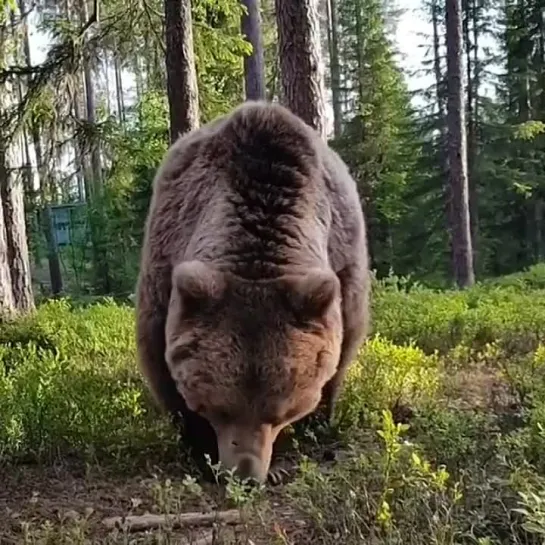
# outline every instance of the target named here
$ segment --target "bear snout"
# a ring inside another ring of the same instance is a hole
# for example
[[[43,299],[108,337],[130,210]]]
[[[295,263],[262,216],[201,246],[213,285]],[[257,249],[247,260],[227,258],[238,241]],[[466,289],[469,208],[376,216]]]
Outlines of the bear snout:
[[[224,468],[233,471],[236,476],[242,479],[250,479],[259,482],[266,481],[272,454],[272,449],[275,437],[269,426],[245,426],[230,425],[232,426],[215,426],[218,440],[219,461]]]
[[[235,471],[236,476],[243,480],[248,479],[260,482],[264,481],[266,476],[266,470],[264,473],[262,460],[255,456],[250,454],[248,455],[242,455],[236,464]]]

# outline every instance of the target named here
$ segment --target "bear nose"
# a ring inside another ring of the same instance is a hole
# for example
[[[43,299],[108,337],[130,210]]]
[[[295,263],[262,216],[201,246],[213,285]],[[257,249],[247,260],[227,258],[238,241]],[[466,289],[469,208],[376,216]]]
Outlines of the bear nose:
[[[251,479],[261,481],[260,469],[261,465],[260,460],[256,457],[252,455],[246,455],[241,457],[236,466],[235,473],[239,478],[243,479]]]

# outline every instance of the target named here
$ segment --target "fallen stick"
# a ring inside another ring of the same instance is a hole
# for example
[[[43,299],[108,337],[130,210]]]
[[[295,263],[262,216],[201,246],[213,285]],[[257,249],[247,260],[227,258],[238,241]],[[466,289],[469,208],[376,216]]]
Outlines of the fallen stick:
[[[128,530],[137,531],[151,529],[155,529],[167,524],[172,526],[172,528],[179,528],[191,526],[207,526],[215,523],[232,524],[238,524],[242,521],[238,510],[229,510],[225,511],[206,513],[201,513],[189,512],[191,513],[157,515],[153,514],[112,517],[103,520],[103,524],[109,529],[121,527],[126,524]]]

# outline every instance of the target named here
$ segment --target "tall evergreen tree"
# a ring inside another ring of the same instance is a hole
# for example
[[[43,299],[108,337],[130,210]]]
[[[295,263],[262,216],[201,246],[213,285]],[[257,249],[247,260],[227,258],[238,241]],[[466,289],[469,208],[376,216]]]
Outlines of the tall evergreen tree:
[[[321,50],[318,13],[318,0],[276,0],[275,4],[278,29],[278,51],[280,62],[283,101],[292,111],[313,127],[325,138],[326,132],[324,83],[321,62]]]
[[[253,48],[251,54],[244,57],[245,91],[246,99],[251,100],[259,100],[265,98],[265,87],[264,56],[261,26],[260,7],[259,0],[242,0],[245,10],[242,19],[241,26],[243,35]]]
[[[446,0],[447,58],[447,74],[448,92],[447,115],[449,163],[449,178],[451,205],[451,239],[453,259],[454,278],[459,287],[468,287],[474,283],[473,257],[470,224],[467,167],[467,159],[463,77],[463,49],[461,0]]]
[[[173,143],[180,135],[199,127],[199,105],[193,46],[193,38],[191,8],[191,0],[165,0],[166,63],[167,71],[167,83],[170,119],[170,138]]]
[[[418,146],[413,144],[414,138],[410,99],[402,73],[396,62],[394,44],[387,38],[386,17],[383,3],[379,0],[347,0],[338,4],[340,78],[343,89],[343,130],[341,136],[333,142],[349,165],[358,183],[368,218],[373,265],[381,274],[388,273],[390,268],[397,269],[404,252],[400,251],[403,237],[400,221],[405,209],[404,194],[417,156]]]

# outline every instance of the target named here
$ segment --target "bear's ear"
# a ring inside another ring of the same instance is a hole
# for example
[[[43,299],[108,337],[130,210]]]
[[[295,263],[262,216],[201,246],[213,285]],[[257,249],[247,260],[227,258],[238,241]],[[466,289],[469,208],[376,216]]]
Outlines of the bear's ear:
[[[187,261],[179,264],[174,267],[172,277],[172,282],[173,286],[181,300],[183,315],[187,316],[193,314],[210,302],[219,300],[222,296],[226,288],[226,280],[224,275],[217,269],[213,266],[200,261]]]
[[[334,301],[340,294],[340,283],[336,275],[331,270],[313,269],[306,273],[298,275],[290,275],[283,278],[281,289],[287,299],[288,304],[300,319],[305,320],[319,319],[323,316]]]

